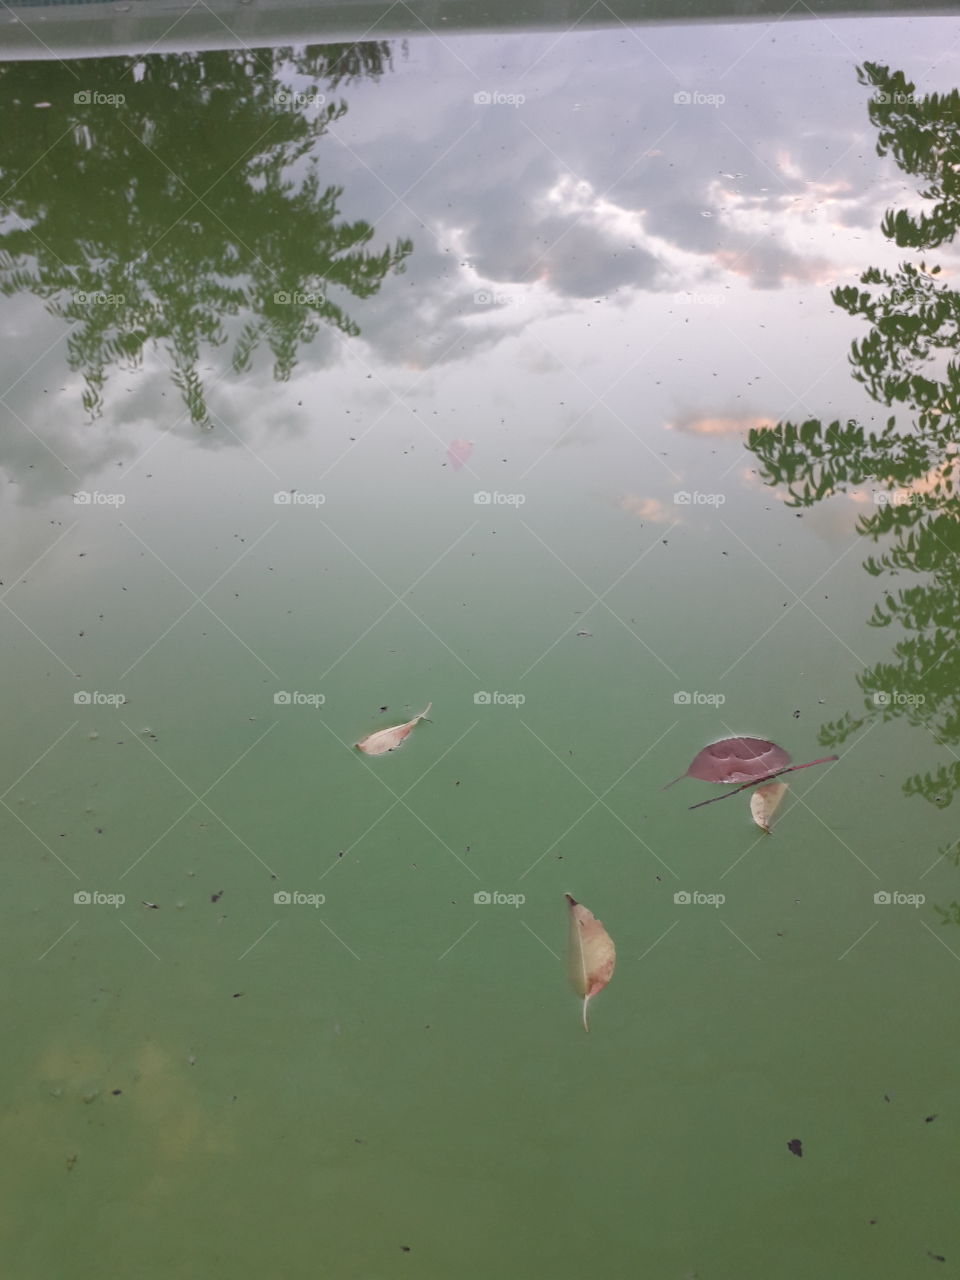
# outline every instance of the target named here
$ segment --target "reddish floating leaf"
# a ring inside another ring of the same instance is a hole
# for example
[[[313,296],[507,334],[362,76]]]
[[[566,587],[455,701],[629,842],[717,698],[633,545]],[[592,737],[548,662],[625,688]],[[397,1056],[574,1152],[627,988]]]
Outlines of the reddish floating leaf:
[[[733,737],[710,744],[697,754],[685,773],[666,785],[671,787],[677,781],[690,777],[718,784],[751,782],[765,779],[785,768],[790,762],[790,756],[784,749],[769,741],[748,737]]]
[[[769,777],[778,776],[784,773],[796,771],[838,760],[838,756],[835,754],[799,765],[792,765],[780,770],[775,774],[763,779],[757,779],[744,783],[725,793],[694,805],[688,806],[688,809],[693,810],[737,794],[760,782],[768,781]]]
[[[789,754],[776,744],[760,739],[738,737],[724,740],[711,744],[697,755],[685,773],[661,789],[665,789],[683,778],[692,777],[716,783],[740,783],[735,789],[688,807],[695,809],[739,793],[752,786],[767,782],[780,775],[837,760],[836,754],[797,765],[789,765]]]
[[[472,453],[474,447],[472,442],[462,438],[457,438],[450,443],[447,450],[447,456],[454,471],[458,471],[465,465]]]

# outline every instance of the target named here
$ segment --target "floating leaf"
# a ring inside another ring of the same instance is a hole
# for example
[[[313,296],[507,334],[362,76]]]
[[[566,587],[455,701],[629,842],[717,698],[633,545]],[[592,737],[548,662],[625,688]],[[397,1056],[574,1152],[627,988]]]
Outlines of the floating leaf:
[[[769,741],[746,737],[723,739],[710,745],[697,754],[685,773],[664,786],[664,790],[688,776],[715,783],[741,783],[735,790],[688,807],[694,809],[733,795],[755,784],[768,781],[780,774],[810,767],[839,759],[835,754],[798,765],[789,765],[790,756],[784,749]]]
[[[380,730],[368,735],[355,744],[358,749],[368,755],[380,755],[397,749],[406,738],[418,722],[426,717],[432,706],[432,701],[424,710],[412,719],[404,724]]]
[[[714,783],[741,783],[764,779],[780,771],[790,763],[790,756],[784,749],[769,741],[748,737],[734,737],[712,743],[697,754],[684,774],[666,785],[671,787],[677,781],[690,777]]]
[[[570,978],[573,988],[583,1000],[582,1016],[584,1028],[588,1030],[587,1011],[589,1000],[607,985],[613,974],[616,956],[614,943],[599,920],[585,907],[567,893],[566,898],[569,909],[568,957]]]
[[[794,1139],[789,1141],[787,1145],[789,1150],[795,1155],[799,1157],[803,1156],[802,1147],[802,1142],[798,1139]]]
[[[758,787],[751,797],[750,808],[753,819],[761,829],[770,834],[772,817],[782,801],[789,784],[777,782]]]
[[[457,438],[450,443],[447,449],[447,456],[454,471],[458,471],[465,465],[472,453],[474,446],[472,442],[462,438]]]

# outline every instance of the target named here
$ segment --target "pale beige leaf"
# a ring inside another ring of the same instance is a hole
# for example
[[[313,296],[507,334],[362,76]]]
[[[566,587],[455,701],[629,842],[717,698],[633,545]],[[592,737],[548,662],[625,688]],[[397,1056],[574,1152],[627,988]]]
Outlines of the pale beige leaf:
[[[774,814],[788,789],[788,783],[777,782],[758,787],[752,794],[750,804],[751,814],[757,825],[767,833],[771,833],[771,821]]]
[[[394,750],[400,746],[418,722],[426,717],[432,706],[432,701],[424,710],[412,719],[404,724],[380,730],[368,735],[356,743],[356,747],[361,751],[369,755],[380,755]]]
[[[569,910],[568,956],[570,980],[575,991],[583,1000],[582,1015],[584,1028],[588,1031],[587,1010],[590,999],[605,987],[613,975],[616,957],[614,943],[600,921],[584,906],[567,893],[566,898]]]

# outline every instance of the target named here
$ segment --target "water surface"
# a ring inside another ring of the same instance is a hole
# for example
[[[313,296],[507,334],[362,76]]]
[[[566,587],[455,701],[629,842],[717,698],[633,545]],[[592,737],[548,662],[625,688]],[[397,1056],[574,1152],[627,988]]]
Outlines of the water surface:
[[[960,957],[953,820],[958,744],[952,452],[957,97],[955,25],[943,18],[866,19],[513,33],[3,64],[3,439],[4,845],[6,850],[5,1273],[23,1280],[70,1275],[424,1277],[633,1275],[732,1278],[937,1274],[960,1256],[953,1192],[955,1032],[947,1019]],[[688,813],[716,790],[693,779],[661,792],[706,742],[740,733],[776,740],[799,762],[836,751],[838,763],[795,774],[771,838],[751,824],[746,795]],[[564,976],[565,892],[592,908],[617,942],[618,967],[584,1034]],[[363,734],[405,720],[434,703],[401,752],[374,760],[352,749]]]

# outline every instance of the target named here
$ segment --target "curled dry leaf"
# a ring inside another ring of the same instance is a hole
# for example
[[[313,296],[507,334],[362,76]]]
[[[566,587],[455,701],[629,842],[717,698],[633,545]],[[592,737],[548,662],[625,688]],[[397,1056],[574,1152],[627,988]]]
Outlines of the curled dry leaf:
[[[569,910],[568,956],[570,981],[575,991],[583,1000],[582,1015],[584,1029],[588,1031],[587,1010],[590,999],[605,987],[613,975],[616,957],[614,943],[600,921],[584,906],[568,894],[565,895]]]
[[[380,755],[394,750],[400,746],[418,722],[426,717],[432,706],[432,701],[424,710],[412,719],[404,724],[380,730],[368,735],[355,744],[358,749],[368,755]]]
[[[759,827],[767,833],[771,833],[771,821],[774,814],[788,789],[789,784],[778,782],[758,787],[751,797],[750,808],[753,819]]]

